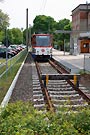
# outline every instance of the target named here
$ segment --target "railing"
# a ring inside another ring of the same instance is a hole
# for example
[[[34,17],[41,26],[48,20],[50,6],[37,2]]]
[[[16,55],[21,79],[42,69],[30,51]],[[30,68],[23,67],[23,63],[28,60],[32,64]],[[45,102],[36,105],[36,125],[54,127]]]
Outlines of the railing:
[[[23,55],[27,52],[25,48],[24,50],[19,53],[15,56],[5,61],[4,63],[0,64],[0,79],[6,74],[7,76],[7,73],[9,70],[12,70],[12,68],[15,64],[15,62],[16,64],[18,60],[19,61]],[[11,72],[12,71],[10,71],[10,72]]]
[[[27,55],[28,54],[26,49],[25,49],[19,53],[15,56],[7,60],[2,64],[0,64],[0,104],[2,102],[6,94],[11,87],[10,88],[12,81],[13,83],[14,78],[16,78],[19,68],[20,70],[21,68],[22,61],[24,64],[24,61]]]

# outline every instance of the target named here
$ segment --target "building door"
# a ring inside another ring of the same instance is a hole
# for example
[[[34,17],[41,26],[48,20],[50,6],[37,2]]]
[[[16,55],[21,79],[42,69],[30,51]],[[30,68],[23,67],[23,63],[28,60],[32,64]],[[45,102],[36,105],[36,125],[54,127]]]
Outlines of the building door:
[[[89,53],[89,46],[90,42],[89,44],[90,41],[81,41],[81,53]]]

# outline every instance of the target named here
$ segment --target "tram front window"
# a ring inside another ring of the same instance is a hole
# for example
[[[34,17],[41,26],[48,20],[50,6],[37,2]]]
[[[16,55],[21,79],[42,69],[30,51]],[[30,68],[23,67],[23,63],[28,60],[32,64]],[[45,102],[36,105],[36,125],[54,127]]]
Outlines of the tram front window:
[[[50,44],[50,37],[48,36],[37,36],[36,39],[36,46],[49,46]]]

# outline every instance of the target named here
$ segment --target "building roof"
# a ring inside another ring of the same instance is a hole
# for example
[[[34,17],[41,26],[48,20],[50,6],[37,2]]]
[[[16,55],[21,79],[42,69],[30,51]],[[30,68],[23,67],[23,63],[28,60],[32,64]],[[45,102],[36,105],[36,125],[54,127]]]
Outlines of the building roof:
[[[78,10],[82,10],[85,11],[83,10],[87,11],[88,8],[90,12],[90,3],[86,3],[88,4],[79,4],[76,8],[72,10],[72,14],[78,11]]]

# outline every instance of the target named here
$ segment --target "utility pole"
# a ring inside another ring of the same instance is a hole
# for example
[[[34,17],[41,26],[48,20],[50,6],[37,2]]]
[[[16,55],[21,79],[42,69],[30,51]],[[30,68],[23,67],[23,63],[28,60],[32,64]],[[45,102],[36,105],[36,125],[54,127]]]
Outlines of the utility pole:
[[[26,10],[26,41],[27,51],[28,53],[28,7]]]
[[[86,7],[87,19],[86,28],[88,32],[88,2],[86,0]]]
[[[6,78],[7,80],[7,76],[8,66],[8,37],[7,30],[7,26],[5,29],[5,38],[6,50]]]
[[[65,38],[64,40],[64,56],[65,54]]]
[[[31,24],[29,24],[29,44],[31,48]]]

